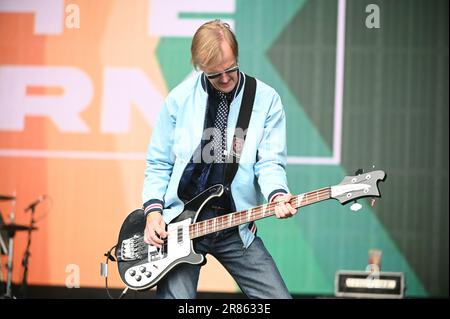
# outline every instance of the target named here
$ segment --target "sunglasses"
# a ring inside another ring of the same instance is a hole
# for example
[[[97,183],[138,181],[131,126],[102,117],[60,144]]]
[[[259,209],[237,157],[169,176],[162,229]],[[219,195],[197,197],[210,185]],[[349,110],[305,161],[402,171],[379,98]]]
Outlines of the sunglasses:
[[[229,74],[235,72],[239,69],[239,65],[238,64],[235,66],[231,67],[227,69],[222,72],[212,73],[205,73],[205,76],[209,79],[214,79],[218,78],[223,74]]]

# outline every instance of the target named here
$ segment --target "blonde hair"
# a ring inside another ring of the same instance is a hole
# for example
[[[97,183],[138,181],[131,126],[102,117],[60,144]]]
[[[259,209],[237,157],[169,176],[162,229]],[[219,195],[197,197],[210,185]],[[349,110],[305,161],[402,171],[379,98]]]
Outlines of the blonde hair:
[[[221,63],[222,59],[222,54],[221,45],[222,41],[226,41],[230,46],[233,53],[237,61],[238,55],[238,45],[235,36],[230,27],[229,24],[222,22],[219,20],[214,20],[205,23],[197,30],[193,38],[191,46],[191,62],[195,69],[203,69],[206,67],[213,67]]]

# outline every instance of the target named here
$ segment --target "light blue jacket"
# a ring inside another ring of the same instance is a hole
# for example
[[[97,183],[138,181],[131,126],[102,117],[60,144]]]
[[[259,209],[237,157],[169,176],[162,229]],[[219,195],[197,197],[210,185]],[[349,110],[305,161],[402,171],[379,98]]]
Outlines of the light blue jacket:
[[[147,152],[144,184],[142,196],[144,203],[161,203],[163,207],[163,219],[168,224],[183,211],[184,206],[177,193],[179,182],[185,168],[202,138],[207,101],[208,95],[201,83],[205,80],[204,74],[200,73],[193,76],[183,82],[173,89],[167,97],[158,117]],[[257,85],[255,99],[245,143],[239,164],[239,168],[231,185],[231,192],[237,210],[241,211],[261,204],[261,192],[265,199],[270,199],[275,193],[288,192],[287,180],[285,171],[286,159],[286,143],[285,114],[280,97],[274,89],[257,79]],[[243,88],[231,103],[228,119],[227,142],[228,151],[230,151],[243,93]],[[248,224],[239,225],[239,231],[244,247],[248,247],[254,239],[254,233],[249,230]],[[240,73],[240,80],[245,82],[245,74]]]

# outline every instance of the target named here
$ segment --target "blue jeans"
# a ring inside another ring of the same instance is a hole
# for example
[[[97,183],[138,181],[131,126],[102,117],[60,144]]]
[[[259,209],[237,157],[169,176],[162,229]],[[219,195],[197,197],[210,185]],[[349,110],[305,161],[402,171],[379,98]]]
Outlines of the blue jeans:
[[[245,249],[238,232],[237,228],[233,228],[205,236],[195,242],[194,247],[195,251],[204,255],[209,254],[213,255],[227,270],[235,280],[244,294],[249,298],[272,299],[288,299],[292,298],[275,264],[273,259],[260,238],[256,237],[249,247]],[[190,299],[196,297],[197,287],[201,265],[193,265],[184,263],[179,265],[173,269],[158,283],[157,287],[156,298],[167,299]]]

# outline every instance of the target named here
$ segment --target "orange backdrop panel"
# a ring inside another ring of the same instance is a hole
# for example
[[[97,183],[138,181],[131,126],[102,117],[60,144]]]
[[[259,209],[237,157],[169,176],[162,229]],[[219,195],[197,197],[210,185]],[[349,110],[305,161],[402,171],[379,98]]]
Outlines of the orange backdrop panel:
[[[104,280],[99,273],[99,263],[104,261],[103,255],[115,242],[122,222],[127,214],[141,205],[141,193],[145,160],[144,154],[152,131],[152,126],[134,105],[130,105],[131,112],[129,130],[121,133],[104,133],[101,128],[102,115],[104,111],[105,69],[110,68],[136,69],[143,73],[162,97],[168,93],[155,52],[159,39],[148,35],[147,31],[149,2],[144,0],[128,1],[66,1],[79,6],[80,12],[80,29],[63,28],[57,35],[35,34],[35,16],[31,13],[0,12],[0,67],[35,67],[72,68],[85,74],[92,85],[93,93],[88,106],[78,115],[89,130],[82,132],[65,132],[48,117],[28,115],[24,117],[24,127],[20,130],[0,130],[0,195],[16,194],[17,202],[5,201],[0,202],[0,209],[7,223],[10,212],[14,212],[17,223],[26,224],[30,223],[30,215],[24,212],[24,208],[42,194],[48,194],[47,200],[37,206],[36,217],[38,230],[33,232],[29,264],[28,283],[43,285],[65,285],[75,266],[79,269],[80,287],[104,286]],[[201,290],[235,291],[235,285],[232,279],[216,261],[210,258],[199,282]],[[27,232],[18,232],[15,237],[13,282],[18,283],[22,281],[23,269],[21,263],[27,240]],[[64,88],[30,85],[24,89],[24,97],[45,98],[54,98],[65,94]],[[111,287],[123,286],[113,264],[110,269]],[[147,106],[159,110],[160,104]],[[9,105],[0,105],[2,109]]]

